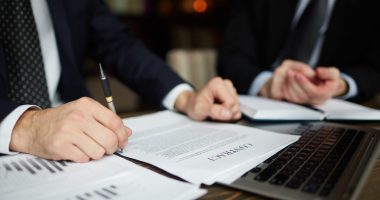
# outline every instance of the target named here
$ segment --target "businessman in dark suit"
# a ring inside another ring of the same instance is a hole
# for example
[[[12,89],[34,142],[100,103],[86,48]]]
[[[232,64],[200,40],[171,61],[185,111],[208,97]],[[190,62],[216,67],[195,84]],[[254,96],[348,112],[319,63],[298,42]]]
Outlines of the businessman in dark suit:
[[[81,162],[100,158],[105,154],[111,154],[126,145],[131,130],[123,125],[122,120],[115,114],[90,98],[82,76],[82,66],[85,58],[92,58],[101,62],[108,71],[145,98],[170,109],[185,113],[195,120],[202,120],[208,117],[217,120],[232,120],[240,118],[240,114],[236,93],[231,81],[218,78],[212,79],[206,87],[196,92],[178,76],[162,61],[150,52],[123,27],[114,15],[112,15],[102,0],[0,0],[0,7],[0,153],[24,152],[51,159],[65,159]]]
[[[284,1],[268,0],[237,0],[231,16],[220,52],[218,63],[218,72],[222,77],[231,79],[237,88],[238,93],[256,95],[298,103],[313,104],[320,104],[331,98],[341,98],[355,101],[364,100],[372,97],[379,92],[380,84],[380,15],[377,9],[379,5],[379,1],[361,0],[288,0]]]

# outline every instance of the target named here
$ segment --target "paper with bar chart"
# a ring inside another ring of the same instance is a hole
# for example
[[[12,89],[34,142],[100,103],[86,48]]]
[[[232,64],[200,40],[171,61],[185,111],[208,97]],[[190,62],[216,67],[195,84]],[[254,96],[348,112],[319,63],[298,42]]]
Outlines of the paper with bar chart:
[[[200,189],[196,186],[170,179],[134,164],[124,159],[114,155],[106,157],[100,160],[87,163],[75,163],[64,161],[55,161],[47,160],[24,154],[2,157],[0,159],[0,199],[71,199],[76,200],[99,199],[153,199],[186,199],[202,196],[206,192]]]

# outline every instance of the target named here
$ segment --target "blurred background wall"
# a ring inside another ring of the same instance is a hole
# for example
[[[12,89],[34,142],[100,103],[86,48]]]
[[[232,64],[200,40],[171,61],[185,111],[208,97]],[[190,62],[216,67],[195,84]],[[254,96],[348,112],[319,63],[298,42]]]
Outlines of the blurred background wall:
[[[186,80],[190,82],[197,88],[204,86],[211,77],[215,76],[216,54],[216,50],[220,45],[225,24],[229,14],[230,5],[229,0],[105,0],[111,9],[118,17],[130,30],[133,35],[141,40],[147,47],[164,60]],[[111,85],[113,92],[116,106],[119,113],[147,110],[157,108],[140,99],[130,90],[121,84],[116,79],[111,78]],[[98,70],[95,62],[89,61],[86,64],[86,81],[94,98],[103,103],[105,103],[98,76]]]
[[[215,69],[217,53],[217,49],[221,44],[223,32],[228,19],[229,13],[233,0],[106,0],[106,2],[112,10],[118,17],[130,30],[133,35],[141,40],[147,47],[164,60],[186,80],[193,84],[197,89],[205,85],[210,78],[216,75]],[[139,99],[137,95],[116,80],[111,77],[111,85],[115,99],[115,104],[119,113],[133,112],[158,109],[142,99]],[[105,102],[98,76],[99,74],[97,64],[89,60],[86,64],[86,81],[94,98],[105,104]],[[380,95],[372,100],[362,104],[380,109]]]

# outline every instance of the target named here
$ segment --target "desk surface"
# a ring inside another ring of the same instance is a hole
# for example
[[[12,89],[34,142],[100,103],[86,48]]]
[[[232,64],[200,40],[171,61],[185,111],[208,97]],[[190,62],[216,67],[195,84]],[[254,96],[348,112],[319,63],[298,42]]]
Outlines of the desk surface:
[[[199,200],[254,200],[269,199],[262,196],[238,190],[217,184],[209,186],[203,186],[203,188],[207,189],[208,193]],[[379,199],[380,191],[380,155],[373,169],[360,194],[358,199],[365,200],[375,200]],[[152,169],[152,170],[170,177],[174,177],[167,173],[151,165],[134,160],[128,159],[135,163],[147,168]],[[123,115],[123,117],[128,117],[135,116],[143,114],[152,113],[150,112],[144,112],[142,113],[138,113]],[[366,124],[361,126],[371,127],[375,128],[380,129],[380,124],[376,123],[377,124]]]

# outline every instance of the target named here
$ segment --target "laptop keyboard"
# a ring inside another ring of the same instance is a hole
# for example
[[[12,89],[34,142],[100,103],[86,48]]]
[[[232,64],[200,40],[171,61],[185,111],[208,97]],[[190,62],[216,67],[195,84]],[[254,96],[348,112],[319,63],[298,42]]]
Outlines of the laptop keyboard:
[[[299,140],[276,154],[269,158],[257,167],[249,172],[256,174],[254,180],[292,189],[322,196],[328,196],[344,170],[364,136],[364,132],[352,129],[348,129],[325,126],[314,126],[305,124],[299,127],[294,132],[303,136]]]

